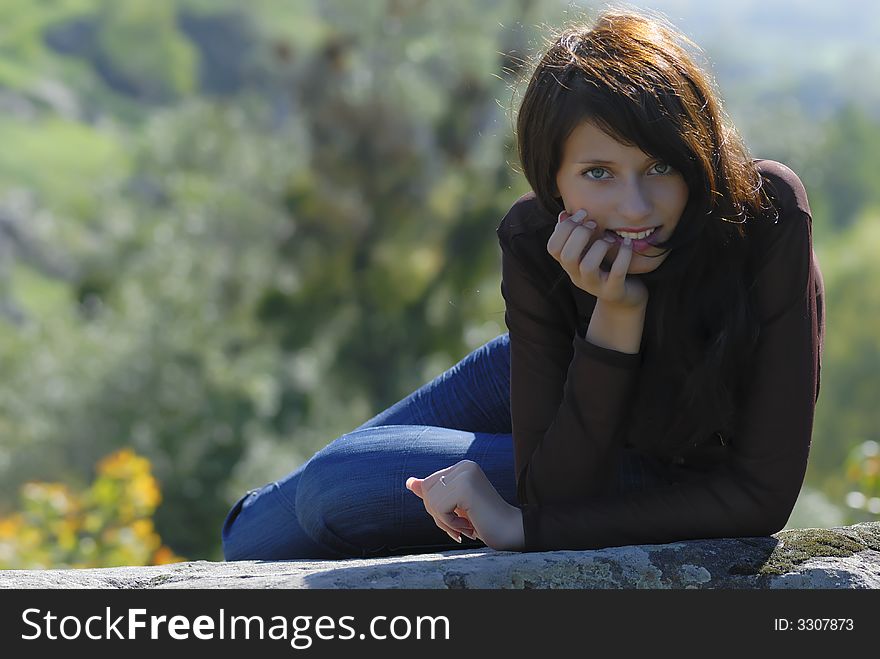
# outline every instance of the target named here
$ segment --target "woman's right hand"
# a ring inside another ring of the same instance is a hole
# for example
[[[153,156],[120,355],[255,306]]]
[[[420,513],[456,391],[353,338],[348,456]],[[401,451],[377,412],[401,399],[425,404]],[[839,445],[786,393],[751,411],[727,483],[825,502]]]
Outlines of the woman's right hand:
[[[644,283],[633,277],[625,277],[634,252],[631,244],[622,244],[609,272],[602,271],[600,265],[614,241],[607,238],[598,239],[595,221],[585,221],[586,212],[580,209],[573,216],[566,211],[560,213],[556,227],[547,244],[547,250],[562,266],[576,286],[602,300],[605,304],[623,309],[640,307],[647,304],[648,290]]]

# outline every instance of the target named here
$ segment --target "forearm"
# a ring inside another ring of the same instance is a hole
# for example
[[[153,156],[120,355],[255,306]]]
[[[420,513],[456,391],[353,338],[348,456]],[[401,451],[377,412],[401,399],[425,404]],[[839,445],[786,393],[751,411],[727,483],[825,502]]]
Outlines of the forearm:
[[[621,423],[626,416],[638,371],[638,364],[645,319],[646,304],[628,310],[607,306],[598,299],[584,339],[577,347],[563,387],[563,400],[552,423],[529,457],[528,466],[521,476],[525,481],[524,490],[520,491],[521,501],[555,502],[594,496],[606,488],[608,480],[615,471],[614,458],[617,448],[615,443]]]
[[[639,353],[643,332],[647,304],[631,308],[620,308],[607,305],[600,299],[596,303],[586,334],[585,339],[595,345],[625,353],[634,354]]]
[[[781,498],[763,484],[756,486],[739,476],[736,470],[721,468],[713,472],[672,484],[662,485],[616,497],[595,497],[534,506],[526,505],[521,510],[525,538],[523,551],[589,550],[632,545],[664,544],[686,540],[700,539],[768,536],[782,529],[795,500],[787,493]]]
[[[572,338],[573,355],[556,355],[537,343],[533,344],[511,332],[511,371],[515,376],[511,384],[511,410],[516,458],[517,494],[520,503],[549,503],[594,496],[605,490],[615,470],[614,462],[619,443],[619,432],[626,419],[638,381],[641,358],[637,351],[628,353],[595,344],[580,335]],[[560,383],[558,393],[547,394],[533,383],[553,380]],[[533,419],[541,417],[546,420],[538,425]],[[539,403],[546,405],[543,409],[536,409]],[[550,372],[549,363],[557,369]]]

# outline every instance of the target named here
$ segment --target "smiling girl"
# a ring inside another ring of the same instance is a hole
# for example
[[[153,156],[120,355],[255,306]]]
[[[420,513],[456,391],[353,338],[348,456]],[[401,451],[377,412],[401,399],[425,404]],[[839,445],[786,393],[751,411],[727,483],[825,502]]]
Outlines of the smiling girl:
[[[785,526],[801,488],[809,452],[824,333],[822,277],[812,248],[811,214],[803,184],[786,165],[752,158],[725,117],[708,77],[688,54],[693,44],[662,20],[631,12],[606,12],[591,26],[572,25],[557,35],[534,67],[516,118],[519,157],[531,191],[515,202],[498,227],[507,332],[477,349],[447,372],[325,448],[284,479],[248,493],[232,509],[222,530],[226,558],[361,557],[443,550],[466,545],[518,551],[584,549],[704,538],[771,535]]]

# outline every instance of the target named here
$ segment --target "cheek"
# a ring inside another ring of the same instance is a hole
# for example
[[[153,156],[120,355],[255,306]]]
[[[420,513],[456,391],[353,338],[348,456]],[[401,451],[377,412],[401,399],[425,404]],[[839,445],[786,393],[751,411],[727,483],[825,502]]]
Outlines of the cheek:
[[[676,192],[676,205],[679,211],[679,216],[686,206],[689,198],[689,190],[685,182],[680,180]]]
[[[675,186],[665,190],[659,200],[669,220],[677,221],[683,212],[688,200],[688,193],[686,187]]]
[[[569,180],[568,186],[564,185],[560,188],[561,196],[566,208],[573,212],[578,209],[583,208],[591,213],[598,214],[609,206],[610,201],[602,190],[592,189],[585,185],[572,184]]]

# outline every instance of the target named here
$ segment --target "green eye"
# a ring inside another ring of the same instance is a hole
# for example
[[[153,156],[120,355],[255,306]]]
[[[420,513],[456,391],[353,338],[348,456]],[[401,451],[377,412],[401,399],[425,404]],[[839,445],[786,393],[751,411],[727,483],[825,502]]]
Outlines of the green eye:
[[[596,172],[604,172],[608,171],[601,167],[594,167],[584,171],[583,174],[586,175],[595,180],[598,180],[602,178],[601,175],[593,176],[592,174]]]

